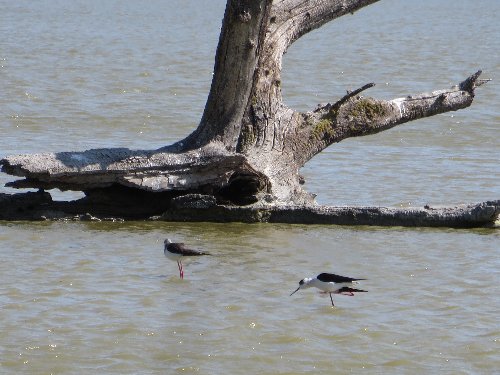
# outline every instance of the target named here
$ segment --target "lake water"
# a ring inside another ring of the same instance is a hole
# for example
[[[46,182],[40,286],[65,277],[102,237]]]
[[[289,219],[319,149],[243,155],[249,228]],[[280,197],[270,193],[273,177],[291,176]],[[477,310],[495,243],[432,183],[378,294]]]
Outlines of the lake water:
[[[355,373],[378,374],[492,374],[500,369],[500,262],[498,229],[463,230],[246,224],[176,223],[0,223],[0,374],[169,374],[173,373],[292,374]],[[333,22],[297,41],[284,58],[283,91],[288,104],[305,112],[319,103],[338,100],[346,91],[374,81],[377,85],[364,94],[387,99],[453,86],[480,68],[493,81],[479,88],[471,108],[410,123],[373,136],[346,140],[321,153],[304,168],[307,190],[318,194],[318,203],[337,205],[423,206],[500,199],[499,133],[500,71],[500,2],[495,0],[383,1]],[[0,0],[0,157],[8,154],[82,150],[98,147],[158,148],[184,137],[195,128],[203,110],[212,75],[213,60],[225,1],[174,1],[50,0],[42,2]],[[311,289],[290,296],[299,280],[324,271],[368,279],[360,287],[369,291],[354,297],[336,296],[333,309],[328,298]],[[214,255],[186,263],[184,280],[179,280],[177,266],[161,254],[166,236],[210,252]],[[14,178],[0,173],[0,192],[14,192],[2,185]],[[78,196],[53,192],[56,199]]]

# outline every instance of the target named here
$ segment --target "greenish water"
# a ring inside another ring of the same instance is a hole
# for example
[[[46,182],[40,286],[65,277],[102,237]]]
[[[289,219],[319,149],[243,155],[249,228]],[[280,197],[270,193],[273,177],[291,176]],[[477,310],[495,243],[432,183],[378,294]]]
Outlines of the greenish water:
[[[0,373],[11,374],[151,374],[155,373],[244,374],[364,373],[371,374],[492,374],[500,367],[499,338],[499,229],[466,230],[277,225],[158,223],[26,223],[0,222]],[[298,41],[286,55],[283,68],[284,97],[291,106],[307,111],[320,102],[335,101],[347,91],[374,80],[378,85],[365,94],[388,99],[448,87],[481,68],[485,77],[495,79],[479,89],[472,108],[417,121],[370,137],[347,140],[324,151],[303,169],[307,189],[318,194],[319,203],[394,206],[472,202],[500,198],[498,82],[500,31],[496,18],[500,9],[498,1],[435,1],[406,2],[387,0],[336,21]],[[157,148],[179,139],[193,130],[202,113],[212,75],[213,59],[225,2],[220,0],[204,4],[194,1],[0,1],[0,156],[28,152],[84,150],[95,147]],[[361,286],[370,292],[351,297],[337,296],[334,310],[328,298],[308,289],[289,296],[300,279],[327,272],[368,279]],[[210,252],[215,255],[186,263],[184,282],[178,278],[177,265],[162,256],[162,242],[167,237]],[[13,179],[0,173],[0,185]]]

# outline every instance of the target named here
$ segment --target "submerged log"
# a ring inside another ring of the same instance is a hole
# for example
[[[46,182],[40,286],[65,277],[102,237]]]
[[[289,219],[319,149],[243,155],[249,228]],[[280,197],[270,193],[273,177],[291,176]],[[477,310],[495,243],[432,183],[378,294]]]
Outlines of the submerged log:
[[[172,209],[168,210],[158,219],[169,221],[204,221],[219,222],[240,221],[252,223],[259,222],[297,224],[361,225],[374,226],[434,227],[468,228],[475,227],[493,227],[499,225],[500,207],[500,200],[490,201],[474,204],[466,204],[453,207],[431,207],[427,205],[422,208],[353,207],[316,206],[264,205],[260,204],[252,206],[241,207],[218,205],[198,205],[204,198],[185,200],[186,196],[175,199],[181,201]]]
[[[61,202],[53,201],[49,193],[43,191],[14,194],[0,194],[0,220],[8,220],[101,221],[145,220],[197,222],[230,222],[347,225],[422,227],[472,228],[477,227],[500,227],[500,200],[446,207],[398,208],[368,207],[299,206],[266,204],[260,203],[244,206],[218,204],[216,198],[210,195],[189,194],[163,200],[152,193],[145,193],[127,205],[125,193],[120,200],[120,192],[116,191],[106,207],[103,197],[90,196],[71,202]],[[141,202],[143,209],[138,209],[137,201]],[[156,211],[156,216],[147,216],[152,212]],[[96,200],[101,205],[95,205]]]

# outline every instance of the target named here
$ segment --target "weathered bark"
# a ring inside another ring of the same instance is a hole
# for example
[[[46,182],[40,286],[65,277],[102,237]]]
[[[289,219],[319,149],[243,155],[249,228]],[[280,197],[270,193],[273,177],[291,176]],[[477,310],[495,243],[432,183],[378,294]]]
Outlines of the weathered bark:
[[[62,190],[78,190],[90,193],[97,189],[101,190],[121,186],[159,193],[170,192],[175,196],[182,192],[186,194],[195,192],[216,195],[221,195],[221,199],[231,201],[231,197],[224,197],[226,191],[233,189],[232,185],[237,184],[243,179],[249,182],[254,181],[255,193],[266,189],[266,177],[252,168],[241,154],[227,152],[223,147],[216,147],[212,144],[201,149],[179,153],[164,152],[160,150],[152,151],[133,151],[126,149],[101,149],[82,152],[66,152],[37,155],[18,155],[3,160],[2,171],[19,176],[28,176],[25,180],[15,181],[6,185],[18,188],[36,188],[47,189],[58,188]],[[235,200],[250,199],[251,194],[235,198]]]
[[[314,198],[302,189],[299,171],[304,164],[325,148],[346,138],[376,133],[409,121],[467,107],[472,103],[476,88],[487,81],[479,79],[480,71],[453,88],[384,101],[360,96],[361,92],[374,85],[370,83],[348,94],[332,104],[323,105],[307,113],[296,111],[283,104],[281,92],[281,71],[283,55],[291,44],[306,33],[332,20],[378,1],[374,0],[228,0],[215,61],[214,75],[205,110],[199,125],[188,137],[172,145],[156,150],[107,149],[32,155],[9,156],[0,161],[2,171],[26,179],[13,182],[9,186],[83,191],[94,205],[100,205],[112,212],[113,201],[118,191],[121,199],[126,196],[140,201],[141,194],[155,194],[154,199],[162,202],[148,213],[156,216],[156,208],[172,210],[174,200],[184,195],[200,194],[212,196],[217,204],[239,206],[252,204],[260,210],[266,205],[276,207],[314,205]],[[143,205],[139,215],[147,214]],[[84,209],[81,202],[74,209]]]

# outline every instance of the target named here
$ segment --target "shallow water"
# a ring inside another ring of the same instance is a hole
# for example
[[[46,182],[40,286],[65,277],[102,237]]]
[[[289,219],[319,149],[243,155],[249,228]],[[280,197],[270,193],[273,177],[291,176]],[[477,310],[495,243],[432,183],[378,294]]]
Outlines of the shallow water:
[[[421,230],[274,225],[214,224],[59,224],[29,224],[13,223],[0,226],[3,251],[0,272],[2,276],[2,369],[15,373],[79,373],[89,371],[104,373],[172,373],[177,372],[222,373],[316,373],[337,372],[402,373],[490,373],[499,366],[498,287],[498,230]],[[338,273],[370,278],[362,284],[369,292],[352,297],[336,296],[336,308],[331,308],[329,299],[309,289],[289,296],[301,278],[313,275],[320,270],[334,270]],[[161,253],[161,243],[166,235],[188,240],[193,246],[208,250],[214,255],[187,263],[184,282],[179,279],[176,264],[167,261]]]
[[[319,226],[186,223],[22,223],[0,222],[0,374],[158,373],[243,374],[381,373],[491,374],[499,368],[499,229],[457,230]],[[346,91],[375,80],[378,85],[365,94],[386,99],[448,87],[481,68],[492,81],[479,89],[472,108],[411,123],[373,136],[343,141],[319,155],[303,169],[309,190],[318,194],[319,203],[338,204],[396,205],[451,204],[500,198],[500,181],[498,124],[500,28],[495,18],[500,8],[498,1],[421,1],[416,3],[387,0],[336,21],[298,41],[285,56],[283,78],[286,103],[306,111],[318,103],[336,100]],[[94,147],[156,148],[172,142],[192,132],[201,114],[208,92],[224,1],[212,1],[209,6],[193,1],[49,1],[0,1],[0,156],[24,152],[83,150]],[[361,286],[370,292],[351,297],[337,296],[332,309],[329,298],[309,289],[290,295],[300,279],[328,271],[368,279]],[[167,236],[214,254],[185,264],[185,280],[179,280],[177,266],[162,255],[162,242]],[[0,185],[13,178],[0,174]]]

